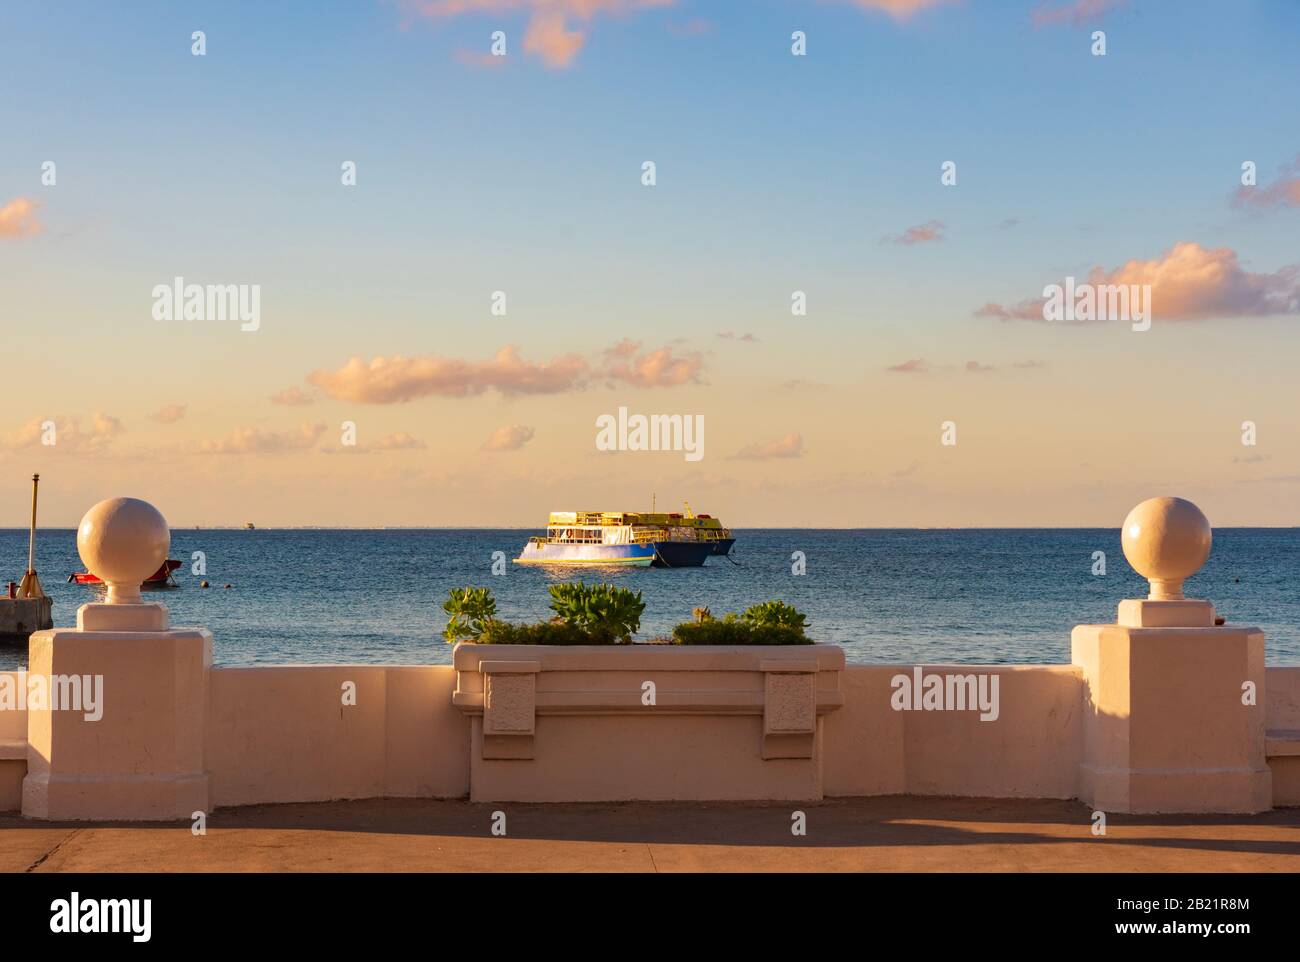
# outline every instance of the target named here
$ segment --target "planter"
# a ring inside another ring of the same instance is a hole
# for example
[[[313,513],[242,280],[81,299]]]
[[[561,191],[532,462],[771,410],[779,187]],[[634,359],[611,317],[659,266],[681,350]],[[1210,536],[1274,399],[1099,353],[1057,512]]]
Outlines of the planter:
[[[452,703],[471,720],[470,768],[471,798],[477,801],[739,800],[752,799],[818,800],[822,797],[821,719],[844,702],[839,682],[845,659],[841,648],[828,645],[776,646],[519,646],[460,643],[452,656],[457,678]]]

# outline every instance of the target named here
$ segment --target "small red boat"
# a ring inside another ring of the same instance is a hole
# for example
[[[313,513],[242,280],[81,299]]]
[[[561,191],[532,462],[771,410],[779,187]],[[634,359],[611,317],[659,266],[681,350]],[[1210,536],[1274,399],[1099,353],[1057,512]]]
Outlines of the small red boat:
[[[167,559],[157,571],[143,582],[144,585],[156,586],[165,585],[176,587],[177,584],[172,576],[173,572],[182,566],[182,561],[174,559]],[[80,572],[69,575],[68,583],[85,584],[102,584],[101,579],[96,575],[86,572]]]

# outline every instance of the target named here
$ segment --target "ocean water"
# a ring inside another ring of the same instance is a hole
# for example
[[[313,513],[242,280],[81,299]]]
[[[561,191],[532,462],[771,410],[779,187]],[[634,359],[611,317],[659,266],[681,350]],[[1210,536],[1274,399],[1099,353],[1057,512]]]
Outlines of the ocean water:
[[[171,557],[183,560],[178,589],[148,593],[169,607],[173,625],[200,625],[213,631],[217,665],[283,663],[448,664],[451,650],[439,637],[446,620],[440,606],[453,586],[490,585],[503,618],[521,620],[549,617],[547,586],[559,577],[609,581],[642,591],[647,606],[638,638],[664,635],[701,605],[719,615],[770,598],[781,598],[807,612],[814,638],[841,645],[854,663],[1068,663],[1069,633],[1075,623],[1113,622],[1119,599],[1145,596],[1146,587],[1124,561],[1118,529],[990,530],[739,530],[734,563],[713,557],[704,568],[561,572],[510,565],[503,576],[491,575],[493,551],[514,558],[533,530],[173,530]],[[1217,530],[1210,562],[1188,585],[1188,596],[1209,598],[1231,622],[1255,624],[1266,632],[1269,665],[1300,665],[1300,529],[1227,529]],[[99,589],[65,583],[69,572],[81,570],[72,529],[39,531],[37,569],[55,604],[55,624],[73,624],[77,605],[98,598]],[[0,530],[0,578],[18,580],[26,564],[27,532]],[[25,666],[26,645],[2,645],[0,669]],[[211,589],[200,589],[191,568],[193,552],[204,552]],[[806,555],[806,575],[793,576],[791,555],[798,550]],[[1107,575],[1092,575],[1094,551],[1106,552]]]

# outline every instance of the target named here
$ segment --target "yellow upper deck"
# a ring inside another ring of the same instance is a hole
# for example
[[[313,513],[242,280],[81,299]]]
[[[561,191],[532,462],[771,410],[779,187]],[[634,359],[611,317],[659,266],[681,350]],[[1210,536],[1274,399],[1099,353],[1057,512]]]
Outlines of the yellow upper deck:
[[[689,517],[681,514],[628,512],[556,511],[550,513],[548,522],[549,526],[576,525],[588,526],[597,525],[603,526],[608,525],[617,526],[638,524],[647,525],[704,528],[721,528],[721,523],[719,519],[711,517]]]

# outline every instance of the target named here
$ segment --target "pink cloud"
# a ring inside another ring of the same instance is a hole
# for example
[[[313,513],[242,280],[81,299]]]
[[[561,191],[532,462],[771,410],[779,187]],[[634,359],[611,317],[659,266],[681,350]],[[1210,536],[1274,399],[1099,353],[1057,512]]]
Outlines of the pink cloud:
[[[535,432],[533,428],[521,425],[513,425],[497,428],[482,445],[482,450],[498,452],[518,450],[534,438]]]
[[[499,15],[522,11],[528,15],[523,38],[523,47],[525,51],[541,59],[549,68],[562,69],[570,67],[586,43],[592,22],[600,15],[629,15],[645,9],[672,6],[676,0],[398,0],[398,6],[407,16],[436,21],[468,15]]]
[[[150,416],[152,420],[164,424],[169,424],[174,423],[182,419],[185,415],[187,409],[187,405],[175,404],[167,404]]]
[[[558,11],[539,11],[533,15],[526,29],[524,40],[524,49],[538,56],[551,68],[565,68],[570,66],[585,43],[587,34],[581,30],[567,29],[564,14]]]
[[[503,66],[508,58],[504,56],[494,55],[490,53],[462,48],[456,51],[455,57],[458,62],[468,66],[489,68]]]
[[[899,364],[887,367],[885,370],[889,372],[902,373],[914,373],[919,374],[928,373],[928,366],[924,359],[918,358],[906,360]]]
[[[1093,21],[1102,19],[1106,14],[1127,5],[1127,0],[1074,0],[1061,6],[1053,7],[1046,3],[1041,4],[1031,12],[1031,21],[1035,27],[1042,27],[1068,23],[1075,26],[1081,26]]]
[[[22,197],[18,197],[0,208],[0,237],[11,237],[30,236],[40,233],[42,228],[36,218],[35,211],[41,204]]]
[[[637,387],[666,387],[698,382],[703,363],[702,355],[696,352],[680,355],[675,354],[671,347],[666,347],[644,354],[638,354],[640,344],[626,339],[606,351],[606,365],[603,373],[608,379],[625,383]]]
[[[1277,180],[1268,186],[1240,187],[1233,195],[1234,206],[1263,210],[1277,208],[1300,207],[1300,156],[1295,161],[1283,167]]]
[[[969,360],[965,366],[965,370],[969,373],[986,373],[995,371],[997,367],[990,365],[986,365],[974,360]]]
[[[379,451],[397,451],[420,450],[426,449],[426,444],[421,440],[405,432],[397,432],[385,436],[372,443],[344,445],[322,448],[321,453],[329,455],[337,454],[356,455],[366,455]]]
[[[802,456],[803,444],[801,434],[793,432],[780,439],[749,445],[730,457],[734,460],[765,460],[798,458]]]
[[[225,439],[203,441],[199,447],[200,453],[215,454],[274,454],[311,448],[326,430],[326,424],[301,424],[297,430],[277,432],[248,427],[237,428]]]
[[[705,35],[714,31],[716,25],[708,20],[696,17],[682,23],[668,24],[669,31],[680,36],[696,37]]]
[[[850,4],[864,10],[881,11],[900,21],[905,20],[917,13],[927,9],[948,3],[957,2],[957,0],[845,0]]]
[[[89,427],[83,427],[80,419],[58,416],[33,418],[6,436],[0,444],[0,448],[14,450],[45,447],[54,452],[63,451],[92,452],[102,450],[125,430],[119,418],[99,412],[93,412]]]
[[[911,227],[900,235],[887,235],[881,239],[881,243],[894,243],[909,246],[920,243],[935,242],[943,240],[944,222],[934,220],[923,224]]]
[[[397,432],[382,437],[371,446],[375,450],[391,451],[406,450],[421,450],[427,447],[423,441],[405,432]]]
[[[476,362],[430,355],[415,357],[376,357],[367,362],[355,356],[336,370],[315,370],[306,379],[333,399],[374,404],[402,403],[429,396],[462,397],[481,394],[492,388],[505,395],[558,393],[580,387],[588,372],[588,363],[577,355],[563,355],[547,363],[531,363],[520,358],[516,346],[506,345],[488,361]]]
[[[291,386],[270,397],[270,401],[274,404],[285,406],[305,406],[314,403],[314,399],[309,395],[296,386]]]
[[[1093,285],[1151,285],[1150,308],[1154,320],[1175,321],[1274,315],[1300,313],[1300,265],[1290,265],[1271,273],[1255,273],[1244,270],[1239,264],[1236,252],[1229,248],[1207,249],[1194,242],[1180,241],[1158,258],[1147,260],[1134,259],[1109,272],[1100,267],[1093,267],[1086,280]],[[975,316],[1005,320],[1022,319],[1042,322],[1044,298],[1030,298],[1009,306],[991,302],[974,311]]]
[[[430,396],[469,398],[494,389],[505,396],[561,393],[584,389],[597,381],[641,387],[667,387],[699,382],[704,360],[700,353],[677,354],[671,346],[641,354],[639,343],[626,338],[605,351],[597,364],[572,353],[555,357],[549,362],[537,363],[523,360],[514,344],[503,347],[488,361],[471,361],[434,355],[377,357],[369,361],[354,356],[336,370],[319,369],[310,373],[306,380],[332,399],[371,404],[403,403]],[[293,387],[275,397],[296,396]],[[299,403],[281,399],[278,403]]]

